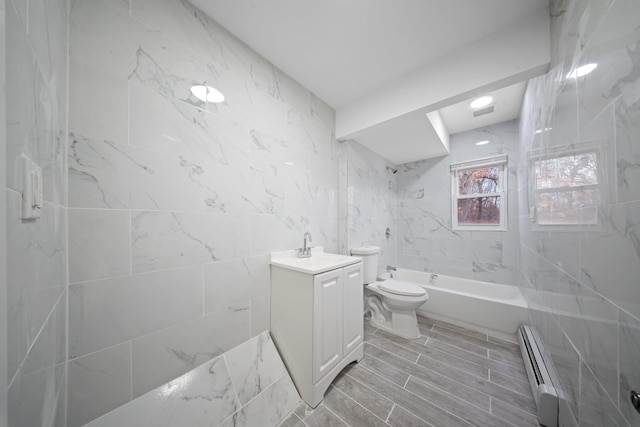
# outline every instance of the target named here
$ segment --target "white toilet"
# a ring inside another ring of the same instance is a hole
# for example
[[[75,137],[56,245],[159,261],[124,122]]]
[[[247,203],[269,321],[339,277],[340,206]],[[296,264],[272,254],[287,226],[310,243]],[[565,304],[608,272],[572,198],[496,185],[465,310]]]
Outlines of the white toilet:
[[[415,283],[391,279],[376,281],[378,269],[378,263],[380,248],[373,246],[353,248],[351,252],[353,256],[357,256],[363,258],[363,276],[367,296],[367,302],[371,312],[371,324],[375,327],[409,339],[420,337],[416,315],[416,310],[430,298],[426,290]]]

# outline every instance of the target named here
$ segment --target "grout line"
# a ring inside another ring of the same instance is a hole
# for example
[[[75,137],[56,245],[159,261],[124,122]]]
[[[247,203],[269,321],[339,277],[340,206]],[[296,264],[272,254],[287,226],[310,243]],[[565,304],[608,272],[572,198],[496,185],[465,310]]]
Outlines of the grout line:
[[[133,341],[131,340],[129,341],[130,365],[130,394],[129,401],[133,400]]]
[[[341,421],[346,425],[350,427],[352,427],[352,426],[343,419],[329,408],[325,405],[321,403],[322,406],[331,413],[337,418]],[[358,426],[353,426],[353,427],[357,427]]]
[[[388,423],[389,421],[389,419],[393,411],[396,406],[396,403],[394,402],[392,407],[387,416],[385,420],[385,423]]]
[[[411,375],[408,375],[407,379],[402,387],[402,388],[406,390],[406,388],[411,377]]]

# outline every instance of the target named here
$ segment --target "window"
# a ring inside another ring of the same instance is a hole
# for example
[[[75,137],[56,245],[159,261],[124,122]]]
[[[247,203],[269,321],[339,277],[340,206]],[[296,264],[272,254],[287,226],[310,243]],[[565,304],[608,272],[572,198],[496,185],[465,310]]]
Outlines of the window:
[[[451,165],[452,183],[452,229],[457,230],[480,230],[507,231],[507,175],[505,171],[507,156],[498,156],[490,158],[483,159]]]
[[[532,220],[541,226],[552,226],[593,225],[598,224],[597,208],[600,203],[599,174],[600,150],[591,146],[580,149],[565,150],[546,153],[544,157],[532,154],[530,164],[532,169],[533,205],[535,209],[532,213]]]

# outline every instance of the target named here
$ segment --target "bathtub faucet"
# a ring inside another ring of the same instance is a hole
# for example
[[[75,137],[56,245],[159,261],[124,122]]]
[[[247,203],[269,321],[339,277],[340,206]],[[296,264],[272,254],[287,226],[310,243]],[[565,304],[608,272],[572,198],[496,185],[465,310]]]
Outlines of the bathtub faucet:
[[[389,273],[392,279],[393,278],[394,278],[392,271],[394,272],[398,270],[397,269],[396,267],[388,264],[386,268]]]
[[[438,275],[434,273],[433,272],[430,276],[430,283],[434,283],[438,277]]]

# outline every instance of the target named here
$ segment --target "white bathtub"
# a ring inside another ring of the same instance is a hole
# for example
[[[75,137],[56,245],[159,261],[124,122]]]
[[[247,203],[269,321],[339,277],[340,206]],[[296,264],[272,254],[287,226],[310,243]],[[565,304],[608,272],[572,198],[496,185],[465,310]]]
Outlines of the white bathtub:
[[[487,333],[491,335],[512,341],[516,341],[516,332],[518,327],[529,320],[527,304],[519,288],[515,286],[496,284],[412,270],[398,269],[394,275],[396,279],[414,282],[425,288],[430,296],[429,300],[418,309],[417,314]]]

